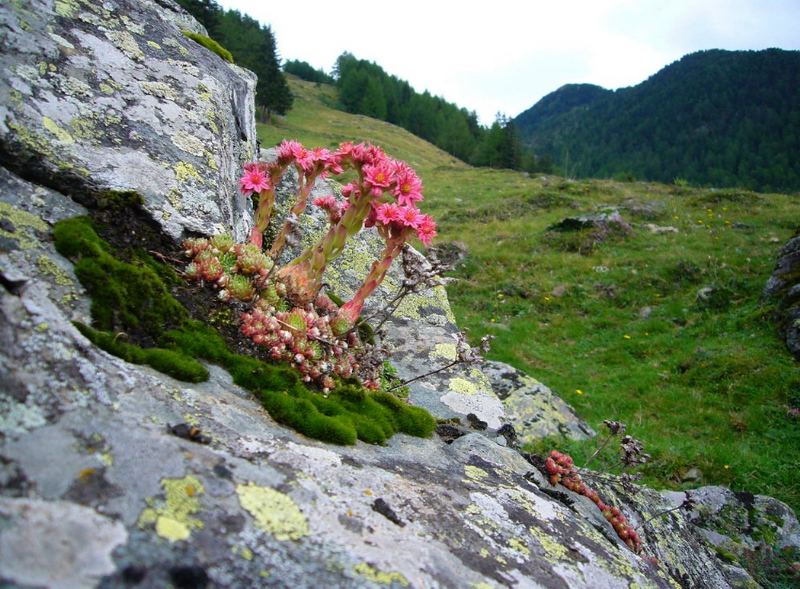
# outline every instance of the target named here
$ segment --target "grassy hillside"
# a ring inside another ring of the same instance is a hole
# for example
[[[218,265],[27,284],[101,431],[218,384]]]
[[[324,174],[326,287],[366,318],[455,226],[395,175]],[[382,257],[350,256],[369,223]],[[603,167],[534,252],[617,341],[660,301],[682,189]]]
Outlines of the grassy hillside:
[[[732,190],[701,190],[671,185],[601,181],[573,181],[555,177],[533,177],[509,171],[470,168],[395,126],[333,110],[333,90],[292,80],[296,108],[278,125],[258,129],[265,146],[290,136],[310,145],[330,146],[346,139],[373,141],[416,166],[426,184],[424,210],[433,214],[441,225],[438,242],[461,241],[469,253],[448,290],[459,323],[475,341],[486,332],[497,336],[491,356],[522,368],[554,389],[599,431],[605,418],[625,421],[631,434],[643,440],[654,461],[645,469],[646,481],[657,486],[679,488],[702,484],[721,484],[775,496],[800,509],[800,422],[788,415],[788,408],[800,406],[800,366],[790,358],[769,320],[770,308],[760,302],[760,292],[773,267],[777,250],[799,225],[800,201],[796,195],[762,194]],[[565,217],[603,208],[616,206],[632,226],[632,232],[596,244],[588,232],[554,233],[546,228]],[[573,453],[579,465],[594,450],[596,442],[580,444],[546,440],[541,448],[559,447]],[[673,226],[678,233],[652,234],[646,225]],[[715,289],[704,299],[697,296],[705,286]]]
[[[417,169],[428,169],[440,166],[448,166],[465,169],[465,164],[438,148],[420,139],[409,132],[394,125],[365,116],[349,114],[334,108],[336,101],[336,90],[333,86],[313,83],[288,75],[290,88],[295,98],[293,107],[288,116],[280,118],[270,125],[259,125],[258,134],[263,146],[270,146],[278,143],[285,138],[299,140],[308,146],[337,147],[341,142],[349,140],[356,142],[367,141],[379,145],[393,157],[406,161]]]

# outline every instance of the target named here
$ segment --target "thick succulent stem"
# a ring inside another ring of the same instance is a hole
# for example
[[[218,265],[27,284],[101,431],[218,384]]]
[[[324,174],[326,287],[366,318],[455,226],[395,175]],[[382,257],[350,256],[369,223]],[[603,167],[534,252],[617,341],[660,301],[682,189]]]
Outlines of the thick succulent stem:
[[[380,258],[373,263],[370,271],[361,286],[350,301],[344,304],[337,314],[334,325],[334,333],[341,334],[353,328],[361,313],[366,299],[382,282],[394,259],[400,252],[405,241],[405,236],[403,232],[398,236],[388,238]]]
[[[260,249],[263,242],[263,235],[269,224],[275,198],[274,189],[270,188],[259,193],[259,198],[255,216],[255,223],[251,231],[249,241]]]
[[[327,264],[340,255],[345,246],[347,238],[360,230],[370,209],[370,198],[365,196],[361,198],[348,209],[337,224],[331,227],[319,243],[308,248],[300,255],[279,271],[278,277],[286,286],[290,298],[296,305],[302,305],[314,300],[321,287],[323,273]]]

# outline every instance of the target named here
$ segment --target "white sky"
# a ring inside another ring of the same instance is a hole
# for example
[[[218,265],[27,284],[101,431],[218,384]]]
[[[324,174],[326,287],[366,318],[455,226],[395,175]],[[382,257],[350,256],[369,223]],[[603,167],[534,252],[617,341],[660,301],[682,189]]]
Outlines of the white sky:
[[[686,54],[703,49],[762,49],[772,47],[800,50],[800,0],[574,0],[482,1],[402,0],[395,3],[376,0],[303,0],[297,1],[217,0],[225,8],[234,8],[272,27],[282,59],[299,59],[329,73],[337,57],[344,51],[377,63],[388,73],[408,81],[419,93],[425,90],[478,113],[482,124],[490,124],[498,111],[513,117],[534,104],[537,100],[566,83],[593,83],[610,89],[634,85]]]

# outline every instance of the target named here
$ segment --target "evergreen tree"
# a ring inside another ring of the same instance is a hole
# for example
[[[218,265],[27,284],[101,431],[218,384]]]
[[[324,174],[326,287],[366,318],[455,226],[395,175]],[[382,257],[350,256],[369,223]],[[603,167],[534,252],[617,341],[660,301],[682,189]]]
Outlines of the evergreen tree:
[[[316,69],[308,63],[304,61],[294,60],[289,60],[284,63],[283,68],[284,72],[295,75],[304,80],[319,83],[325,83],[332,84],[336,81],[321,69]]]
[[[291,107],[293,99],[286,80],[281,71],[274,38],[270,26],[263,26],[253,18],[233,10],[228,10],[222,14],[221,25],[222,42],[232,53],[236,63],[253,71],[258,77],[256,89],[256,103],[265,118],[269,119],[272,113],[285,114]]]

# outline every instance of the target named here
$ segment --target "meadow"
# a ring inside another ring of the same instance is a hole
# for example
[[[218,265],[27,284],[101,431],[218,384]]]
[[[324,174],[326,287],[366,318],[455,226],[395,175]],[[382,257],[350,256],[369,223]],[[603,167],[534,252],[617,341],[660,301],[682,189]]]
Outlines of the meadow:
[[[692,188],[681,182],[670,184],[569,179],[471,167],[392,124],[335,110],[336,95],[333,87],[289,79],[296,103],[288,116],[258,128],[264,147],[292,137],[309,146],[333,147],[345,140],[373,142],[416,168],[424,181],[426,198],[421,208],[439,222],[438,244],[458,241],[468,253],[447,290],[459,323],[474,343],[487,333],[496,336],[490,357],[516,366],[548,385],[600,433],[604,418],[624,421],[630,434],[643,441],[653,460],[641,469],[645,482],[659,488],[686,488],[713,483],[776,497],[800,510],[800,422],[791,410],[800,407],[800,365],[787,353],[771,319],[773,307],[760,296],[779,250],[800,225],[800,195],[761,194],[735,189]],[[618,210],[631,229],[600,236],[591,229],[563,232],[547,229],[567,217]],[[543,451],[555,448],[572,453],[580,466],[599,443],[549,439],[528,450]],[[611,451],[592,466],[618,472],[618,457]]]

